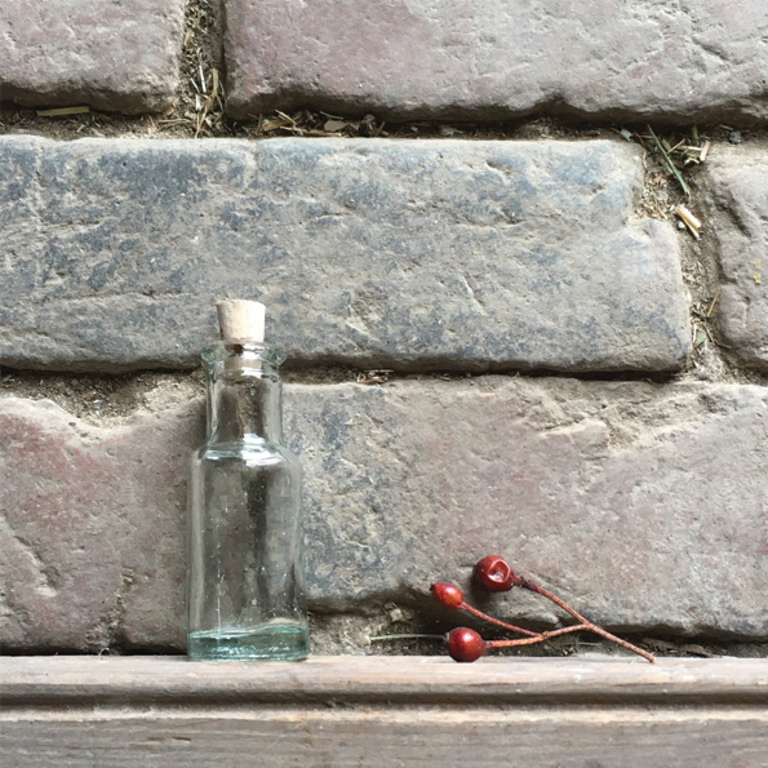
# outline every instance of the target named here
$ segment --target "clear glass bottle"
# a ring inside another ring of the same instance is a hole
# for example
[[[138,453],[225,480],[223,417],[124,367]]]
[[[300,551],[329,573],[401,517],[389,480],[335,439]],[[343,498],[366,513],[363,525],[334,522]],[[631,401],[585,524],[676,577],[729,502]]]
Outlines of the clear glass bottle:
[[[298,459],[282,443],[282,389],[277,367],[286,359],[279,349],[256,342],[219,342],[207,346],[201,355],[207,366],[207,442],[192,456],[188,533],[188,654],[196,660],[301,660],[309,654],[308,631],[303,575],[303,540],[301,510],[301,471]]]

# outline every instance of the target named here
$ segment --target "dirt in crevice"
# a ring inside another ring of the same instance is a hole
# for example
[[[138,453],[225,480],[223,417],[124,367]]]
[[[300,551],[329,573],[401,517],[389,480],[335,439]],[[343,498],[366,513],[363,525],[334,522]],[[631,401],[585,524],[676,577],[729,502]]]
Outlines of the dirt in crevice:
[[[165,385],[185,385],[185,389],[195,387],[202,396],[204,388],[202,371],[182,372],[170,372],[142,371],[117,375],[82,374],[70,375],[58,372],[20,371],[0,368],[0,397],[5,395],[28,398],[34,400],[49,399],[74,416],[98,425],[129,418],[138,409],[147,406],[147,396]]]
[[[16,396],[35,400],[50,399],[75,417],[84,419],[95,425],[105,425],[129,419],[135,411],[148,406],[151,394],[163,388],[173,388],[187,396],[204,395],[204,371],[200,368],[190,371],[140,371],[121,374],[81,374],[0,368],[0,396]],[[568,373],[536,370],[524,371],[505,369],[481,372],[451,371],[400,371],[389,368],[360,368],[336,365],[316,365],[283,370],[283,381],[287,384],[323,385],[349,383],[371,386],[381,386],[396,381],[435,380],[450,382],[493,375],[533,378],[547,377],[599,382],[642,381],[673,386],[684,381],[715,381],[720,383],[768,385],[768,375],[759,371],[741,368],[718,355],[708,343],[693,351],[683,371],[675,373],[622,372],[612,373]]]

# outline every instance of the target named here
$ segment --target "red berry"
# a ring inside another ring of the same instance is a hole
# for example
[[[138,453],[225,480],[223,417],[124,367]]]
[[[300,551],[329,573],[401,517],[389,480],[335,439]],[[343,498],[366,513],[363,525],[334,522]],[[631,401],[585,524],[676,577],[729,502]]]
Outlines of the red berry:
[[[479,634],[473,630],[465,627],[459,627],[450,631],[447,636],[447,646],[449,655],[457,662],[473,662],[483,655],[485,648],[485,643]]]
[[[480,560],[476,565],[474,571],[475,580],[484,588],[488,591],[495,592],[510,591],[514,585],[516,577],[511,568],[504,559],[497,555],[488,555]]]
[[[438,603],[445,608],[451,610],[457,610],[463,605],[463,596],[462,592],[458,587],[446,582],[437,582],[432,585],[430,589],[433,596]]]

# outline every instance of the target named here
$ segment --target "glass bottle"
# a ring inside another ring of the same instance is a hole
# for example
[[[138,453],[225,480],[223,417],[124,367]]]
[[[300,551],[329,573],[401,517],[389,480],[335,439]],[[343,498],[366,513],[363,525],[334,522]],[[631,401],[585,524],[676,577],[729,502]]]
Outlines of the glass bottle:
[[[206,365],[207,403],[206,443],[192,456],[188,532],[188,655],[197,660],[302,660],[309,653],[308,630],[303,577],[303,539],[301,513],[301,471],[298,459],[282,443],[282,389],[277,367],[286,359],[278,348],[262,344],[259,331],[255,340],[229,338],[222,324],[224,340],[207,346],[201,354]]]

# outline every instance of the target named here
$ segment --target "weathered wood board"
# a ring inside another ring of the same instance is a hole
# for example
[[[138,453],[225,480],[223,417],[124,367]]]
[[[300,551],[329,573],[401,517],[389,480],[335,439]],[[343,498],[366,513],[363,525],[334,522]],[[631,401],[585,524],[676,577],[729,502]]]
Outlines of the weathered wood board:
[[[398,657],[325,657],[298,664],[197,663],[170,657],[7,657],[0,660],[0,751],[2,768],[149,766],[249,766],[496,766],[500,763],[537,768],[574,768],[672,766],[683,768],[765,768],[768,764],[768,659],[659,660],[654,666],[640,660],[578,657],[567,659],[490,659],[463,666],[442,658]]]

